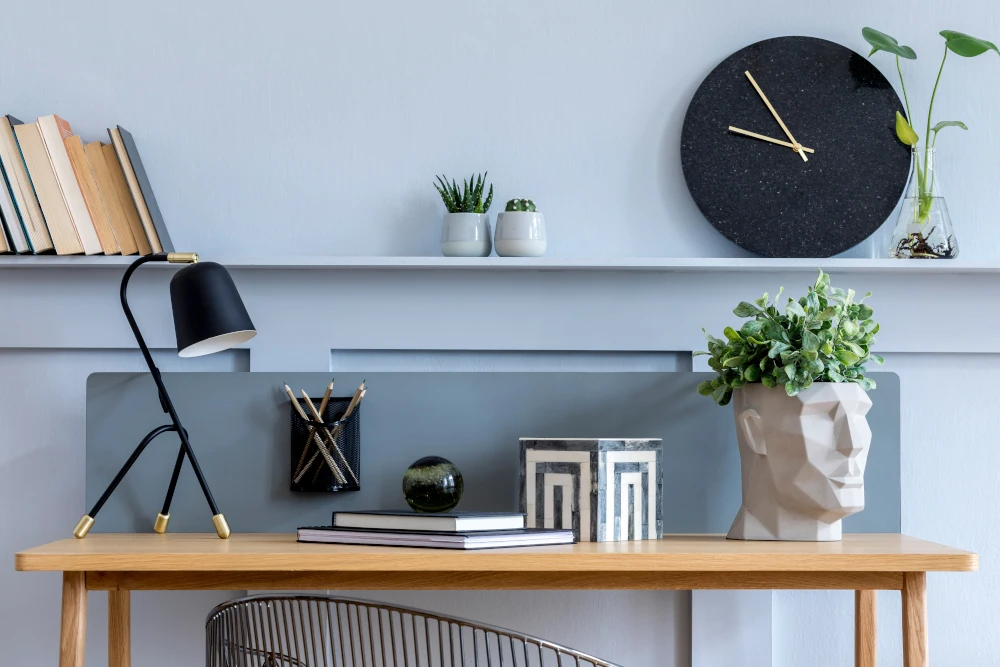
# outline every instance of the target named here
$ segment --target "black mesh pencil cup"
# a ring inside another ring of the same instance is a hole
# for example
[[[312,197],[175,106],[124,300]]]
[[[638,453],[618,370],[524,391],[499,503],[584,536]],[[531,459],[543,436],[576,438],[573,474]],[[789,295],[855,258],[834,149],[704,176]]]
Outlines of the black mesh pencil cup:
[[[291,413],[291,490],[298,492],[326,492],[355,491],[360,489],[360,406],[345,420],[340,419],[352,401],[351,397],[331,397],[321,416],[322,422],[311,419],[305,421],[291,405]],[[299,404],[307,416],[312,414],[304,399],[298,399]],[[313,405],[319,405],[321,401],[313,399]]]

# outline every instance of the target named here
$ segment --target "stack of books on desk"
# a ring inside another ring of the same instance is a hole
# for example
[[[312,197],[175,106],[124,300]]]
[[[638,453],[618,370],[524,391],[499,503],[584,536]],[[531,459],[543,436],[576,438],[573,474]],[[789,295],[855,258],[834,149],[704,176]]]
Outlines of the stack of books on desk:
[[[109,144],[98,141],[84,143],[73,131],[69,123],[56,115],[42,116],[32,123],[23,123],[12,116],[0,116],[0,253],[30,254],[137,255],[174,251],[132,135],[120,126],[108,129]]]
[[[406,511],[333,512],[332,525],[327,527],[303,527],[298,530],[298,541],[341,544],[460,549],[477,549],[572,544],[574,539],[573,531],[560,529],[531,529],[525,527],[525,515],[516,513],[472,513],[422,514]]]

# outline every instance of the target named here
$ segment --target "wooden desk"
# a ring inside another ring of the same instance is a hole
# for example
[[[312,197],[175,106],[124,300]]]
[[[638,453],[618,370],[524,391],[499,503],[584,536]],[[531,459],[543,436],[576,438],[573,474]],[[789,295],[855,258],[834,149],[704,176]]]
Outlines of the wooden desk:
[[[876,590],[900,590],[902,595],[904,665],[908,667],[927,667],[926,571],[975,571],[979,565],[976,554],[900,535],[848,535],[840,542],[813,543],[728,541],[721,536],[673,535],[656,541],[584,543],[569,546],[470,551],[299,544],[288,534],[234,534],[228,541],[211,534],[96,534],[82,540],[66,539],[18,553],[14,559],[17,571],[63,571],[63,589],[60,667],[83,667],[87,590],[109,590],[109,667],[129,667],[129,590],[253,589],[855,589],[856,666],[875,667]]]

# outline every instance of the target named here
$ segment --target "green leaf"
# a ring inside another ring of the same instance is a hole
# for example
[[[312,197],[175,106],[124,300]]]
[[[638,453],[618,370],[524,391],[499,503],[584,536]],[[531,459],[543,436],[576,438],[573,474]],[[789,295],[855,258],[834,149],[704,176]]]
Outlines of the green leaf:
[[[745,360],[743,356],[731,356],[722,360],[723,367],[734,368],[738,368],[743,364]]]
[[[849,350],[844,349],[835,351],[834,355],[838,360],[846,366],[853,366],[859,362],[860,357]]]
[[[784,366],[784,371],[787,377],[790,381],[795,379],[796,373],[796,367],[793,365]]]
[[[757,382],[761,377],[761,372],[760,368],[755,365],[753,365],[746,368],[743,372],[743,377],[745,381],[750,382]]]
[[[941,121],[934,126],[931,130],[936,136],[938,132],[946,127],[958,127],[964,130],[968,130],[968,128],[963,122],[959,121]]]
[[[869,57],[880,51],[884,51],[903,58],[912,60],[916,59],[916,55],[912,48],[900,45],[896,39],[886,34],[872,28],[866,27],[862,31],[863,37],[872,47]]]
[[[777,382],[772,375],[765,375],[761,377],[761,382],[765,387],[769,388],[773,388],[777,386]]]
[[[962,57],[975,57],[991,50],[997,52],[1000,56],[1000,50],[996,45],[991,42],[962,33],[956,31],[944,30],[939,33],[946,41],[946,47],[953,52]]]
[[[726,385],[721,385],[713,390],[712,397],[719,406],[726,405],[729,401],[726,395],[727,393],[731,395],[731,391]]]
[[[852,342],[848,341],[844,343],[845,348],[849,350],[854,354],[860,359],[864,358],[867,354],[860,346]]]
[[[859,325],[855,321],[851,320],[844,320],[841,325],[841,329],[845,335],[850,338],[856,336],[859,332]]]
[[[914,131],[909,124],[904,116],[897,110],[895,124],[896,134],[900,141],[906,145],[912,146],[916,146],[919,140],[919,136]]]
[[[870,354],[870,359],[877,363],[879,365],[883,365],[885,361],[883,357],[878,355],[872,354]]]
[[[737,307],[734,309],[733,313],[738,317],[744,318],[753,316],[760,312],[760,309],[756,306],[750,303],[744,301],[739,303]]]
[[[802,346],[804,350],[810,350],[814,351],[818,349],[821,343],[819,336],[809,330],[803,332],[802,341]]]
[[[711,381],[704,381],[698,384],[697,390],[699,394],[703,396],[707,396],[713,394],[714,388]]]
[[[863,320],[867,320],[871,318],[873,314],[873,310],[871,307],[861,303],[858,307],[858,319]]]
[[[493,198],[493,192],[494,194],[492,183],[489,189],[488,195],[483,206],[483,212],[486,213],[488,212],[492,202]]]
[[[742,342],[743,340],[737,332],[731,327],[727,326],[724,330],[724,334],[729,341],[736,342]]]
[[[818,320],[824,321],[832,319],[838,315],[838,311],[835,307],[829,306],[821,311],[818,316]]]
[[[757,298],[754,302],[757,306],[761,308],[765,308],[768,303],[769,295],[766,291],[761,298]]]
[[[793,300],[789,300],[788,304],[786,306],[786,314],[793,314],[800,317],[805,317],[805,312],[801,305],[797,302]]]

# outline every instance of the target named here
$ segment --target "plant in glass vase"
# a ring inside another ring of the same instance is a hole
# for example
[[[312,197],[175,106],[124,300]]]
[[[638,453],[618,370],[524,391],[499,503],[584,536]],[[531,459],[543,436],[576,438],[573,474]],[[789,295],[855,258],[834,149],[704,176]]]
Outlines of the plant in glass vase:
[[[880,51],[894,55],[904,99],[906,116],[897,111],[895,125],[897,138],[912,149],[912,167],[901,212],[892,236],[890,256],[894,258],[955,258],[958,253],[958,247],[935,165],[935,151],[938,134],[947,127],[958,127],[966,131],[967,127],[962,121],[941,121],[932,125],[934,105],[945,63],[949,52],[968,59],[993,50],[1000,56],[1000,49],[991,42],[952,30],[944,30],[939,33],[945,39],[945,47],[929,103],[922,155],[919,143],[920,137],[913,128],[913,120],[899,58],[915,60],[917,56],[912,48],[899,44],[895,38],[867,26],[862,31],[863,37],[872,47],[869,57]]]

